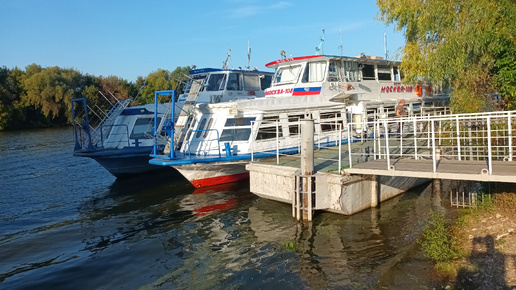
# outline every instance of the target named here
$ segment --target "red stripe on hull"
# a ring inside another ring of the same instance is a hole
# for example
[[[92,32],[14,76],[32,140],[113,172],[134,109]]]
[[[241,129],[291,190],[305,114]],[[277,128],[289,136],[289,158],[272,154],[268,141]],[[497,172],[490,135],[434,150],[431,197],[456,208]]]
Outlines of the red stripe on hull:
[[[208,178],[196,180],[192,180],[190,181],[194,187],[198,188],[215,185],[233,182],[242,180],[249,179],[249,172],[244,172],[246,173],[242,173],[231,175],[227,175]]]

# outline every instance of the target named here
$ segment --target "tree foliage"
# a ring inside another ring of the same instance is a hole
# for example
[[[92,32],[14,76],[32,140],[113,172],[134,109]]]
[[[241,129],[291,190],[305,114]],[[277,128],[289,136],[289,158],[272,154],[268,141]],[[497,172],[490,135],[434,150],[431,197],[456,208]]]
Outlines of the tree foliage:
[[[492,93],[497,92],[501,95],[507,108],[513,108],[516,104],[516,82],[514,77],[516,73],[515,57],[516,47],[516,6],[513,0],[434,0],[430,1],[418,0],[376,0],[380,10],[380,18],[388,24],[395,23],[397,30],[404,31],[406,42],[403,53],[401,66],[408,80],[414,82],[423,78],[436,83],[442,83],[452,88],[452,109],[457,112],[472,112],[492,109]]]
[[[141,90],[140,95],[138,102],[143,104],[150,103],[154,102],[154,92],[160,90],[176,90],[178,95],[182,93],[182,89],[189,73],[189,67],[177,67],[172,73],[166,70],[160,69],[156,71],[149,74],[146,80],[146,86]]]
[[[62,125],[71,122],[71,100],[77,98],[86,98],[90,104],[96,105],[106,101],[113,103],[119,99],[136,98],[140,94],[135,104],[142,104],[154,102],[154,90],[178,90],[182,90],[183,85],[182,81],[186,79],[189,71],[189,67],[178,67],[172,72],[161,69],[148,75],[147,78],[139,77],[134,83],[115,76],[104,77],[100,76],[84,75],[75,69],[55,67],[42,67],[36,64],[30,64],[23,70],[17,68],[11,69],[4,67],[0,67],[0,130],[15,129],[56,125]],[[145,82],[145,88],[140,91]]]
[[[33,74],[26,77],[23,82],[25,93],[21,98],[29,105],[33,105],[36,109],[40,109],[44,116],[55,118],[60,114],[64,113],[68,108],[71,100],[79,96],[80,90],[79,86],[81,74],[73,69],[61,69],[58,67],[49,67],[51,68],[41,69]]]

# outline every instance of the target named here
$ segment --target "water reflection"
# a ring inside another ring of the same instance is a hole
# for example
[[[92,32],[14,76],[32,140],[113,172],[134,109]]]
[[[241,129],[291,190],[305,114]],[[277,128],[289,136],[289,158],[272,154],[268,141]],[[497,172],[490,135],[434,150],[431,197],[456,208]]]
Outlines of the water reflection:
[[[184,180],[158,174],[116,181],[105,176],[98,176],[98,164],[81,159],[69,159],[61,147],[54,152],[62,157],[39,164],[51,164],[60,170],[58,175],[33,180],[39,184],[26,184],[23,188],[38,188],[32,191],[13,191],[12,196],[23,197],[18,206],[2,218],[12,224],[2,229],[0,260],[0,280],[2,288],[181,288],[211,289],[216,288],[371,288],[400,274],[388,272],[413,243],[420,230],[420,220],[425,217],[431,205],[430,190],[423,187],[382,204],[381,208],[365,211],[350,217],[327,213],[318,213],[310,226],[302,226],[292,219],[289,205],[258,198],[249,192],[248,183],[237,183],[197,190]],[[69,183],[61,183],[65,170],[73,181]],[[13,177],[9,182],[14,185],[22,181]],[[45,172],[45,168],[38,168],[36,172]]]
[[[345,286],[355,288],[370,288],[375,286],[386,271],[407,252],[416,239],[421,227],[420,220],[425,217],[431,202],[431,187],[418,189],[423,193],[415,192],[405,194],[382,204],[381,208],[368,210],[349,217],[328,213],[323,213],[316,216],[311,225],[303,227],[293,223],[289,215],[290,211],[288,207],[283,210],[282,214],[270,214],[270,202],[261,200],[257,201],[254,206],[249,209],[250,226],[260,242],[278,243],[284,246],[284,250],[295,252],[299,265],[299,275],[304,285],[310,288],[332,288]]]
[[[189,218],[180,225],[170,226],[165,234],[168,238],[161,242],[167,257],[163,263],[169,271],[145,287],[186,288],[265,288],[269,287],[334,288],[346,287],[355,288],[374,288],[380,279],[385,279],[389,269],[409,251],[421,229],[420,219],[425,217],[431,202],[431,189],[423,187],[385,203],[378,209],[368,210],[350,217],[327,213],[318,214],[311,225],[303,226],[295,222],[290,215],[292,211],[288,205],[262,199],[246,198],[240,201],[238,207],[219,208],[210,215],[197,215]],[[183,197],[180,204],[193,213],[196,194]],[[223,189],[214,192],[215,199],[226,205],[228,200],[236,197],[231,190],[224,198]]]

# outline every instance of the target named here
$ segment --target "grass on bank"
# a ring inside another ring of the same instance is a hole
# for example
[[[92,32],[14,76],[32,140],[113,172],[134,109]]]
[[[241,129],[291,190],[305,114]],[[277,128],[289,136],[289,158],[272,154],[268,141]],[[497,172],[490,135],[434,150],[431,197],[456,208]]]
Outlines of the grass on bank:
[[[459,259],[468,258],[471,254],[465,246],[465,242],[468,237],[464,229],[470,225],[478,223],[481,215],[486,214],[495,214],[499,212],[516,210],[516,193],[500,193],[493,196],[485,194],[481,194],[478,200],[477,207],[465,211],[454,221],[446,217],[444,212],[440,211],[434,211],[430,213],[430,219],[427,225],[423,229],[423,233],[418,242],[427,257],[431,259],[434,263],[436,272],[443,277],[454,278],[463,266],[462,264],[455,262]],[[504,242],[503,239],[498,241],[499,244]],[[477,269],[467,269],[471,271]]]

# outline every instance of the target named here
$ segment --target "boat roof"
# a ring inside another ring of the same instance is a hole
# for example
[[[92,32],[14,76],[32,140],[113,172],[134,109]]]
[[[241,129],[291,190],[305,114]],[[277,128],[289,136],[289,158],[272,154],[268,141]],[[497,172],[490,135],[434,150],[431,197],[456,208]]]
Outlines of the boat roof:
[[[363,56],[361,57],[337,56],[331,55],[314,55],[310,56],[292,57],[277,60],[269,63],[264,66],[271,68],[276,68],[284,64],[294,64],[301,63],[305,62],[309,60],[320,60],[337,59],[356,62],[366,63],[370,63],[375,64],[373,63],[396,64],[402,63],[398,61],[386,60],[380,57]]]
[[[208,68],[202,68],[200,69],[194,69],[189,71],[190,75],[201,74],[205,74],[215,72],[233,72],[252,73],[271,74],[271,75],[275,73],[271,72],[261,71],[256,70],[252,70],[232,69],[228,69]]]

